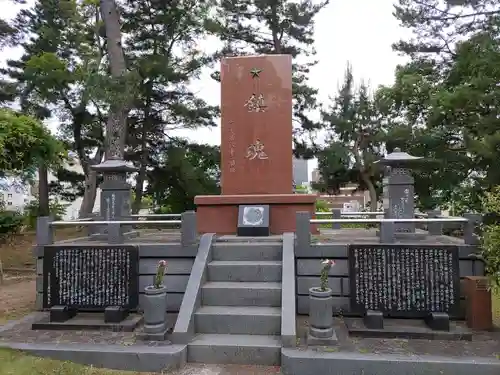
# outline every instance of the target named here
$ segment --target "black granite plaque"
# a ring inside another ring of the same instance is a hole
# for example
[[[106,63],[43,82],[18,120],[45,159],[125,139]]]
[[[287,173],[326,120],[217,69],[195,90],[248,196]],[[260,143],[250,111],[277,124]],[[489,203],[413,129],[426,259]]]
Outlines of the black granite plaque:
[[[125,246],[95,245],[93,246],[46,246],[44,254],[44,272],[43,277],[44,307],[48,308],[58,305],[67,306],[82,311],[102,311],[109,306],[119,306],[132,310],[136,309],[138,304],[138,249],[134,246]]]
[[[453,316],[458,315],[460,310],[460,288],[458,246],[406,245],[375,245],[349,245],[350,282],[351,288],[351,308],[353,312],[362,314],[369,310],[375,310],[382,311],[386,317],[401,317],[418,318],[427,317],[430,312],[443,312]]]

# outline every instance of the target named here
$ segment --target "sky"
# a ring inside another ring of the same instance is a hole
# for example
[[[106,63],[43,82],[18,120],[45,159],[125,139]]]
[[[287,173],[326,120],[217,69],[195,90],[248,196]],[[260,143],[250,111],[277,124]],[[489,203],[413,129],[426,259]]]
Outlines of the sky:
[[[356,80],[368,82],[373,89],[381,85],[390,85],[394,79],[394,70],[398,64],[404,63],[404,59],[391,49],[391,44],[408,35],[407,31],[399,27],[397,20],[392,16],[394,0],[331,0],[329,5],[317,15],[315,29],[315,47],[319,63],[313,68],[309,76],[309,84],[319,90],[319,100],[323,103],[327,103],[330,97],[336,93],[339,85],[342,81],[347,63],[352,65],[354,75]],[[220,105],[220,85],[211,79],[208,70],[198,81],[193,83],[192,88],[211,105]],[[179,135],[185,136],[193,141],[214,144],[220,144],[220,127],[208,129],[201,129],[194,131],[178,131]],[[5,49],[0,54],[0,64],[4,63],[7,58],[14,58],[22,54],[19,49]],[[2,8],[2,16],[7,18],[14,17],[20,7],[6,3]],[[309,176],[317,164],[316,160],[309,160]],[[56,123],[52,122],[48,124],[55,132]],[[208,49],[214,49],[214,44],[206,43]],[[0,0],[1,4],[7,0]]]

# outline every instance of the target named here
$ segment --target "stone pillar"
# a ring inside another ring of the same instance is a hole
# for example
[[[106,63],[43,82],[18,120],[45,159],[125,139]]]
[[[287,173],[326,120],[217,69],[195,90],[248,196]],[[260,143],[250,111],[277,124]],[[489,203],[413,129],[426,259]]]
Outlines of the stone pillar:
[[[397,167],[391,167],[388,176],[383,181],[384,187],[383,185],[384,192],[387,192],[388,202],[388,209],[389,217],[397,219],[402,218],[414,218],[414,205],[414,180],[409,169]],[[394,230],[397,233],[415,233],[415,223],[396,223]]]
[[[341,209],[333,208],[332,211],[332,219],[341,219],[341,215],[342,211]],[[341,229],[341,223],[332,223],[332,229]]]

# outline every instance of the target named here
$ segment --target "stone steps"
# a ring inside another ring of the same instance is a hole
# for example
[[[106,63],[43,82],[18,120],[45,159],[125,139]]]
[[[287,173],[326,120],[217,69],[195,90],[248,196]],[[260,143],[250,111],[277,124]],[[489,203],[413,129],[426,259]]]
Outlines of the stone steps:
[[[247,364],[273,366],[280,365],[281,355],[281,342],[279,336],[263,335],[246,335],[224,334],[200,334],[188,345],[188,362],[196,363],[219,364]]]
[[[264,261],[260,260],[258,261],[213,261],[208,264],[208,279],[212,281],[262,282],[281,282],[282,276],[282,261]]]
[[[217,306],[252,306],[277,307],[281,307],[281,283],[271,282],[215,282],[209,281],[202,286],[202,305]]]
[[[281,331],[281,309],[277,307],[235,306],[202,306],[195,314],[195,326],[196,332],[214,334],[214,333],[225,334],[272,335],[279,335]]]
[[[215,243],[213,249],[213,260],[228,261],[265,261],[269,260],[282,261],[282,243],[278,242],[246,243],[241,243],[223,242],[221,243]]]
[[[281,316],[282,246],[281,242],[238,242],[230,241],[228,242],[215,242],[213,250],[212,259],[207,265],[207,280],[201,289],[201,305],[194,314],[194,329],[197,336],[188,345],[188,361],[196,363],[226,364],[279,365],[281,358]]]

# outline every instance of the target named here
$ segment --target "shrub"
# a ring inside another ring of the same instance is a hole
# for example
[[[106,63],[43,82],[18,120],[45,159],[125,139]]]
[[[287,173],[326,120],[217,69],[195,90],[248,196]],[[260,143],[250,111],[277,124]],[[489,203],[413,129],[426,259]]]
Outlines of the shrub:
[[[316,212],[331,212],[331,210],[329,207],[328,202],[327,202],[324,200],[317,199],[315,204],[315,208]]]
[[[24,216],[20,212],[1,210],[0,213],[0,238],[5,241],[9,237],[20,232],[24,226],[25,220]]]
[[[36,228],[37,219],[40,215],[40,208],[38,200],[33,200],[27,204],[24,209],[24,215],[26,219],[26,225],[32,229]],[[52,200],[49,205],[50,214],[51,214],[54,220],[61,220],[63,216],[66,212],[67,205],[62,204],[56,200]]]

